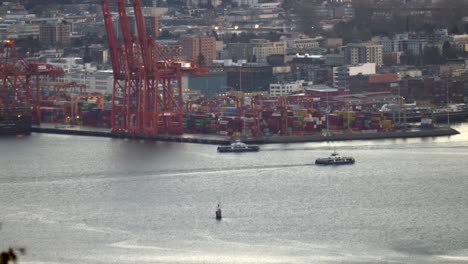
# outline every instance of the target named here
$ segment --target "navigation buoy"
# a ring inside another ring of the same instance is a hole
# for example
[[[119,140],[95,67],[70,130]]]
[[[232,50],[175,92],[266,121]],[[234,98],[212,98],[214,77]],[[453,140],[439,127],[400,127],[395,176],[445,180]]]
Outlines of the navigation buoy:
[[[222,218],[222,212],[219,204],[218,204],[216,212],[216,220],[221,220]]]

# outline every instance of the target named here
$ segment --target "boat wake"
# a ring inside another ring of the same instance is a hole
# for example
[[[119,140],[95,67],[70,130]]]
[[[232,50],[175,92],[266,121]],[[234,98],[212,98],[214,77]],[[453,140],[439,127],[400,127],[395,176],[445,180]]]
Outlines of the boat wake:
[[[88,182],[95,181],[102,181],[127,179],[135,179],[149,177],[161,177],[184,176],[199,176],[202,174],[225,173],[225,172],[259,170],[267,170],[285,168],[304,167],[313,165],[313,163],[303,163],[301,164],[288,164],[266,165],[251,166],[231,167],[205,168],[178,170],[147,171],[141,171],[129,172],[124,174],[111,172],[96,174],[98,173],[84,174],[80,175],[80,177],[74,176],[58,176],[55,178],[37,178],[33,179],[29,178],[25,178],[20,180],[10,177],[0,178],[0,183],[5,184],[26,184],[31,183],[38,184],[63,183],[61,184],[73,183],[79,181],[84,181]]]

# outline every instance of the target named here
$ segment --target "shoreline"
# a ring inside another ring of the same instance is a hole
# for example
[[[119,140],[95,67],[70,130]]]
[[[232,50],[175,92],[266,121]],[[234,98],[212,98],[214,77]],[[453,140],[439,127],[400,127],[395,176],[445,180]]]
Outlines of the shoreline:
[[[335,134],[326,136],[322,135],[292,136],[276,136],[257,138],[244,138],[243,142],[250,144],[270,144],[293,143],[316,142],[341,141],[358,140],[367,140],[390,139],[403,138],[426,137],[431,137],[448,136],[461,134],[453,128],[443,127],[440,128],[417,130],[416,129],[387,132],[363,133]],[[58,127],[41,125],[32,127],[30,132],[40,133],[88,136],[101,137],[118,138],[137,139],[163,141],[206,144],[227,145],[231,143],[235,138],[227,136],[196,134],[168,135],[159,135],[155,137],[149,136],[135,136],[112,133],[109,129],[86,127]]]
[[[290,139],[290,136],[284,136],[272,139],[273,138],[266,138],[264,143],[290,143],[313,142],[341,141],[360,140],[368,140],[391,139],[404,138],[427,137],[431,137],[448,136],[460,134],[461,133],[452,128],[433,128],[435,129],[419,130],[406,130],[387,132],[365,133],[334,134],[333,135],[325,136],[320,135],[302,136],[294,137]]]

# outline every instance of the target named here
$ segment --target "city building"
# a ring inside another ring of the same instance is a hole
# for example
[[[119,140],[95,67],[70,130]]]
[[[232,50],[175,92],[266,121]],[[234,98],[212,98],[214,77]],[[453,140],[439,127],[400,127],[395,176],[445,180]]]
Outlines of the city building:
[[[35,24],[30,24],[21,23],[17,24],[14,24],[10,26],[8,26],[5,30],[1,32],[2,34],[2,38],[7,39],[20,39],[30,37],[38,37],[40,33],[40,26]]]
[[[210,98],[215,97],[220,94],[227,92],[227,73],[223,71],[211,71],[206,74],[200,76],[184,75],[182,78],[182,89],[188,89],[192,91],[196,90],[200,92],[201,95],[205,98]]]
[[[325,48],[336,49],[341,48],[343,45],[343,39],[341,38],[328,38],[323,40],[323,44],[322,44]]]
[[[344,65],[344,56],[341,54],[327,54],[322,57],[325,59],[324,64],[326,66],[339,66]]]
[[[265,63],[248,63],[244,60],[238,60],[236,63],[231,60],[226,60],[222,61],[215,61],[213,66],[211,68],[212,71],[224,71],[227,75],[227,89],[231,91],[254,92],[268,91],[270,83],[274,83],[275,79],[273,73],[273,67]]]
[[[375,74],[376,72],[376,64],[374,63],[366,63],[361,65],[353,66],[346,66],[334,67],[333,70],[333,86],[336,87],[343,87],[348,88],[350,84],[349,81],[349,77],[351,76],[362,75],[368,75]]]
[[[71,44],[71,39],[72,25],[66,21],[62,21],[58,22],[48,22],[40,24],[40,30],[39,39],[42,44],[48,46],[67,46]]]
[[[112,70],[97,71],[88,69],[84,69],[66,73],[62,76],[57,77],[48,81],[49,84],[64,84],[74,82],[78,84],[82,84],[86,85],[86,91],[90,93],[97,92],[104,94],[111,94],[113,85],[113,75]]]
[[[399,52],[403,52],[409,55],[414,55],[418,56],[423,54],[425,48],[428,42],[425,38],[418,38],[411,36],[407,33],[397,34],[392,38],[385,37],[381,38],[378,42],[382,45],[382,50],[384,53]]]
[[[253,48],[252,55],[256,57],[258,63],[259,62],[266,62],[268,56],[276,54],[280,54],[285,55],[286,53],[286,43],[282,42],[271,42],[267,40],[259,39],[254,39],[250,41],[253,45]]]
[[[311,53],[316,50],[319,49],[319,39],[315,38],[307,38],[301,37],[303,38],[286,39],[287,45],[287,52],[290,53]]]
[[[286,83],[278,83],[270,84],[269,88],[269,92],[270,96],[282,96],[300,92],[304,92],[303,87],[304,80],[299,80],[297,81]]]
[[[278,54],[285,55],[287,50],[287,46],[286,42],[271,42],[265,39],[253,39],[248,43],[232,43],[228,44],[228,50],[231,58],[238,59],[252,60],[258,62],[267,62],[268,56]]]
[[[255,5],[258,4],[258,0],[232,0],[233,3],[240,7],[241,6],[248,6],[250,7]]]
[[[183,37],[180,39],[180,43],[182,51],[182,56],[191,61],[198,61],[198,63],[202,56],[203,63],[208,65],[212,64],[216,57],[217,52],[216,51],[216,41],[215,37],[211,36],[202,36],[200,37],[196,36],[193,37]]]
[[[382,45],[369,43],[363,43],[359,44],[349,44],[343,47],[343,50],[345,58],[345,64],[354,65],[364,63],[375,63],[380,67],[383,63],[382,57],[383,53],[383,49]]]
[[[253,52],[251,43],[230,43],[227,45],[227,49],[229,56],[229,58],[235,60],[240,59],[244,59],[246,60],[252,57],[252,52]]]
[[[19,39],[29,37],[39,37],[39,24],[33,22],[36,20],[36,15],[28,13],[24,11],[18,11],[16,12],[10,12],[3,16],[0,16],[0,37],[3,39]]]

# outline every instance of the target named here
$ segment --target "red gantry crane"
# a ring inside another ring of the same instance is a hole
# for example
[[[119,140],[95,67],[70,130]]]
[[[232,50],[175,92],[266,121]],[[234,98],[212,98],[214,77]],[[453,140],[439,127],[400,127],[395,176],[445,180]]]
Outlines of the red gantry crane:
[[[162,52],[161,46],[151,36],[147,36],[140,0],[131,0],[137,29],[136,35],[132,36],[130,30],[126,7],[126,0],[117,0],[118,18],[123,40],[123,44],[118,44],[115,35],[113,24],[113,19],[109,6],[109,0],[101,0],[101,3],[111,57],[114,78],[112,104],[112,131],[119,134],[143,136],[155,136],[159,134],[183,134],[183,113],[182,74],[187,73],[204,73],[206,69],[199,68],[195,63],[179,61],[175,58],[171,58]]]
[[[16,46],[12,40],[6,40],[0,50],[0,74],[1,81],[0,94],[0,98],[8,99],[5,104],[7,108],[10,107],[22,107],[26,108],[30,107],[33,121],[35,123],[40,123],[40,107],[41,99],[40,101],[41,80],[58,76],[63,74],[63,69],[55,67],[49,64],[44,63],[40,63],[36,61],[26,60],[17,53]]]

